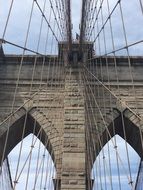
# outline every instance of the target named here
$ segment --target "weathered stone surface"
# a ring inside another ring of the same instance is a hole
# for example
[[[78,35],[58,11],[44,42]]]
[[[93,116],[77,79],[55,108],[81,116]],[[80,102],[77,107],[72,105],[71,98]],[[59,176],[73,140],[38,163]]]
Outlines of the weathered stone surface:
[[[83,91],[81,90],[82,86],[80,86],[81,77],[80,79],[79,76],[80,70],[79,70],[71,68],[66,72],[69,72],[65,80],[65,90],[64,111],[64,129],[63,150],[62,169],[62,173],[65,174],[65,170],[69,175],[62,175],[61,182],[61,189],[73,189],[82,190],[86,189],[86,185],[85,183],[86,179],[86,175],[83,175],[80,180],[77,177],[78,172],[84,172],[85,170],[85,129],[84,104]],[[72,78],[71,82],[67,79]],[[79,184],[79,181],[83,181],[81,182]],[[79,78],[79,80],[76,79]]]
[[[134,90],[132,87],[131,75],[127,74],[128,70],[128,66],[127,59],[121,57],[117,58],[117,68],[119,75],[119,84],[116,77],[115,70],[112,58],[109,58],[109,75],[108,77],[106,65],[103,57],[102,76],[99,71],[102,67],[98,64],[96,68],[94,62],[89,68],[101,81],[103,80],[105,85],[109,88],[109,77],[110,79],[110,88],[115,95],[122,100],[122,104],[112,95],[106,90],[92,77],[87,75],[88,80],[92,88],[93,94],[89,88],[87,83],[81,83],[82,65],[74,68],[66,67],[63,63],[60,69],[55,70],[51,63],[50,67],[47,60],[44,71],[42,75],[42,82],[41,77],[42,62],[39,58],[31,85],[31,74],[33,70],[34,62],[34,57],[30,56],[25,57],[21,72],[14,104],[13,101],[20,62],[20,56],[6,56],[4,61],[0,59],[0,121],[3,122],[0,126],[0,152],[2,153],[5,140],[5,133],[9,127],[11,134],[8,141],[8,145],[5,153],[5,157],[21,139],[21,135],[25,118],[25,114],[28,114],[26,126],[25,136],[31,133],[36,120],[36,136],[41,126],[44,134],[41,139],[44,144],[48,138],[50,144],[47,148],[53,158],[57,172],[55,183],[58,183],[59,190],[90,190],[86,185],[86,181],[89,177],[93,163],[100,150],[99,147],[95,153],[95,147],[99,145],[98,135],[103,135],[103,146],[109,139],[106,138],[105,127],[108,127],[112,135],[112,130],[113,120],[116,127],[116,133],[122,136],[121,129],[121,112],[123,115],[127,132],[127,141],[133,146],[140,156],[142,156],[142,150],[140,145],[139,133],[139,129],[143,130],[143,122],[125,106],[124,102],[141,117],[143,117],[143,69],[142,58],[133,58],[132,65],[134,84]],[[4,122],[2,121],[6,118],[19,107],[21,107],[18,112],[14,113],[9,119]],[[89,147],[86,146],[86,138],[87,132],[91,141],[88,142]],[[91,163],[86,164],[90,150],[90,157],[87,161]],[[11,109],[12,103],[14,106],[12,111]],[[2,158],[2,154],[0,154],[0,161]],[[42,90],[39,90],[40,84]],[[100,110],[103,116],[101,117]],[[119,92],[118,84],[120,88]]]

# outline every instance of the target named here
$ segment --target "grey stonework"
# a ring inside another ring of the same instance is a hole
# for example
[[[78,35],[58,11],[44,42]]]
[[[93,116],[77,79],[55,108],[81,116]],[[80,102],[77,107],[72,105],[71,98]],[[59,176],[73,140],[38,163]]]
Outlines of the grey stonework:
[[[42,75],[42,58],[38,57],[32,82],[32,73],[34,66],[34,56],[25,56],[23,64],[21,68],[19,81],[17,87],[17,91],[14,103],[13,101],[20,63],[21,56],[15,55],[11,56],[5,56],[5,62],[1,58],[0,67],[0,121],[3,122],[0,128],[0,161],[2,158],[3,149],[5,141],[6,133],[9,127],[9,134],[5,154],[5,158],[9,153],[18,143],[21,139],[23,127],[25,127],[24,138],[33,131],[33,127],[36,126],[34,134],[38,135],[42,127],[41,135],[38,136],[43,143],[48,147],[48,150],[55,164],[57,175],[54,183],[59,185],[59,190],[91,190],[92,182],[90,188],[86,182],[90,177],[90,173],[94,162],[101,148],[97,148],[97,152],[93,151],[89,163],[89,148],[87,142],[86,132],[94,142],[89,142],[91,151],[95,146],[99,147],[98,134],[103,135],[103,145],[110,139],[105,131],[105,122],[112,136],[113,134],[113,121],[114,119],[115,132],[123,137],[123,133],[121,117],[123,115],[127,133],[127,140],[142,158],[142,148],[139,136],[139,128],[142,134],[143,123],[124,105],[120,103],[109,91],[104,89],[94,78],[87,74],[88,81],[92,84],[92,90],[94,93],[94,97],[99,104],[102,112],[106,115],[104,124],[98,109],[99,109],[95,103],[93,97],[86,80],[83,80],[83,66],[81,63],[76,67],[69,66],[61,62],[59,67],[53,64],[59,57],[47,57]],[[134,90],[129,70],[128,59],[125,57],[116,57],[118,77],[118,84],[117,81],[114,62],[111,56],[108,61],[108,67],[109,77],[107,74],[106,58],[102,58],[102,68],[99,62],[95,68],[94,60],[87,68],[109,87],[108,82],[110,78],[110,88],[115,95],[128,105],[132,110],[136,111],[136,102],[139,115],[143,116],[143,57],[133,57],[131,66],[134,82]],[[12,117],[3,121],[10,113],[13,104]],[[91,115],[90,120],[92,127],[89,132],[89,119],[86,115]],[[97,126],[95,126],[95,122],[91,112],[95,113],[96,117]],[[103,88],[106,101],[101,101],[100,98],[103,97]],[[133,95],[135,90],[136,96]],[[101,76],[101,68],[103,74]],[[91,107],[91,100],[92,102],[92,110]],[[111,105],[110,97],[112,101]],[[120,95],[119,89],[120,86]]]

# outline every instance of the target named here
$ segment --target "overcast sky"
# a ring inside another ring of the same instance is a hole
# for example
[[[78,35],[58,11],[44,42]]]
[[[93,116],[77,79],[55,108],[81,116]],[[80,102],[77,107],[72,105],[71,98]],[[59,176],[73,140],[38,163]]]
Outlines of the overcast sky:
[[[7,40],[15,43],[22,46],[24,45],[27,28],[29,18],[32,4],[32,0],[19,1],[15,0],[13,6],[6,33],[5,38]],[[31,25],[28,38],[27,47],[30,49],[34,50],[36,49],[39,35],[39,31],[41,20],[41,14],[37,7],[38,6],[34,6],[33,16],[32,18]],[[73,38],[75,38],[75,32],[79,33],[79,26],[81,14],[81,0],[72,0],[72,7],[71,14],[72,12],[73,33]],[[0,3],[0,18],[1,18],[0,22],[1,26],[0,35],[2,38],[4,28],[6,21],[9,6],[11,1],[6,2],[5,0],[1,0]],[[41,37],[40,41],[40,45],[39,52],[43,53],[44,51],[44,44],[45,44],[48,27],[48,26],[44,19]],[[23,51],[18,48],[12,47],[7,44],[4,47],[6,53],[20,53]],[[48,20],[50,12],[49,6],[50,8],[50,4],[48,0],[47,2],[46,11],[45,10],[45,15]],[[53,35],[52,36],[51,31],[49,31],[49,35],[48,40],[49,48],[48,53],[51,54],[50,49],[52,39]],[[54,16],[52,13],[51,20],[50,24],[52,28],[54,28]],[[38,0],[39,4],[43,7],[43,4],[44,0]],[[53,52],[51,53],[55,53],[55,49],[53,46]],[[59,37],[56,31],[56,28],[55,30],[53,29],[55,32],[58,37]],[[55,40],[54,39],[54,43],[57,47],[57,44]],[[59,40],[63,40],[60,37]],[[51,1],[54,2],[56,1]]]
[[[13,8],[7,29],[5,37],[6,40],[11,41],[15,43],[23,46],[25,40],[26,32],[27,28],[28,20],[30,13],[32,1],[31,0],[19,1],[15,0]],[[141,27],[143,22],[143,16],[140,5],[139,0],[131,0],[130,3],[126,0],[122,0],[122,9],[127,38],[127,43],[130,44],[134,43],[143,39],[142,35],[143,33],[143,28]],[[115,48],[116,49],[123,47],[126,45],[124,36],[123,31],[123,26],[121,20],[121,16],[119,7],[118,5],[116,10],[112,16],[112,27],[114,40]],[[27,44],[27,48],[34,49],[34,51],[37,46],[37,41],[39,33],[41,15],[39,11],[35,5],[30,29],[29,36]],[[72,14],[73,34],[73,38],[75,38],[75,32],[79,33],[79,27],[81,15],[81,0],[72,0]],[[11,1],[0,0],[0,23],[1,25],[0,36],[2,36],[4,25],[6,21],[6,16],[8,13],[8,8]],[[113,50],[109,22],[105,26],[105,33],[107,49],[107,53]],[[47,28],[47,24],[43,21],[43,26],[41,38],[39,51],[43,53],[44,49],[44,45],[46,34]],[[142,55],[142,43],[137,44],[139,45],[135,45],[129,48],[131,55]],[[103,13],[104,23],[108,16],[107,1],[104,1],[103,6]],[[5,46],[5,51],[9,53],[14,51],[20,53],[22,50],[6,45]],[[105,54],[104,47],[103,33],[101,33],[100,38],[101,54]],[[112,10],[118,0],[110,0],[110,10]],[[98,22],[99,26],[99,31],[102,26],[101,15],[99,14]],[[99,55],[99,45],[97,39],[96,44],[96,51]],[[126,51],[124,50],[117,53],[120,55],[126,55]],[[49,44],[51,44],[52,35],[49,31]],[[47,6],[47,10],[45,13],[48,19],[49,11],[49,6]],[[43,0],[38,1],[43,7]],[[53,17],[51,21],[51,25],[53,28]],[[91,40],[95,39],[91,36]],[[97,8],[99,5],[97,3]],[[97,34],[97,29],[96,32]]]
[[[28,22],[28,18],[30,13],[31,1],[29,0],[15,0],[11,16],[9,21],[5,38],[7,40],[23,46],[24,44],[26,34],[26,30]],[[143,40],[143,29],[142,25],[143,21],[143,16],[140,7],[139,0],[132,0],[128,1],[126,0],[122,0],[124,20],[126,28],[127,38],[128,44],[130,44],[138,41]],[[119,6],[117,10],[112,17],[113,33],[115,42],[115,49],[125,46],[125,42],[121,20],[119,9]],[[28,48],[35,50],[37,46],[37,40],[35,40],[39,34],[39,30],[40,22],[41,15],[36,7],[34,9],[34,15],[33,17],[28,40],[27,45]],[[72,0],[72,14],[73,34],[73,38],[75,38],[75,32],[79,33],[79,27],[81,15],[81,0]],[[0,0],[0,27],[1,25],[0,33],[0,37],[2,37],[3,33],[4,26],[6,21],[6,14],[7,16],[9,6],[11,1]],[[117,171],[115,153],[112,149],[113,156],[112,157],[112,169],[114,174],[113,178],[114,183],[114,187],[118,190],[117,186],[118,182],[117,177]],[[137,167],[139,163],[139,158],[136,153],[130,152],[130,157],[132,165],[133,174],[135,175]],[[44,52],[44,48],[43,44],[45,43],[47,27],[46,23],[44,23],[43,26],[41,38],[39,51],[43,53]],[[109,53],[112,49],[112,43],[111,36],[108,23],[105,29],[106,31],[107,49]],[[14,177],[15,165],[17,154],[19,147],[15,147],[17,148],[10,154],[10,158],[12,167],[12,173]],[[130,48],[131,55],[142,55],[143,50],[141,42],[139,45]],[[22,53],[22,49],[15,48],[12,46],[4,45],[4,49],[6,53]],[[123,190],[127,190],[130,189],[128,182],[126,177],[124,177]],[[122,153],[125,152],[123,145],[122,147],[123,142],[119,137],[118,139],[120,148]],[[101,34],[100,43],[103,55],[104,53],[104,45],[102,36]],[[25,141],[25,147],[23,152],[26,154],[28,145],[30,141],[28,136],[28,140]],[[111,11],[117,1],[118,0],[110,0],[110,7]],[[107,18],[107,4],[104,4],[104,18]],[[49,37],[49,47],[52,40],[52,35],[50,32]],[[22,185],[19,182],[17,190],[22,190]],[[126,55],[126,51],[122,51],[118,53],[121,55]],[[25,159],[24,153],[23,153],[21,163],[23,164]],[[99,55],[98,40],[96,44],[97,49],[96,50]],[[49,8],[47,7],[46,15],[49,16]],[[24,180],[26,175],[26,170],[24,170],[23,178]],[[100,18],[99,23],[99,28],[102,27],[101,20]],[[43,0],[39,0],[42,7],[43,3]],[[53,21],[52,19],[51,24],[53,28]],[[54,168],[52,174],[54,177]],[[49,49],[47,53],[51,53]],[[95,39],[92,36],[91,40]],[[36,153],[32,154],[36,156]],[[30,181],[29,185],[32,183]],[[55,53],[53,49],[53,53]],[[31,169],[34,170],[34,168]],[[24,190],[24,185],[23,189]]]

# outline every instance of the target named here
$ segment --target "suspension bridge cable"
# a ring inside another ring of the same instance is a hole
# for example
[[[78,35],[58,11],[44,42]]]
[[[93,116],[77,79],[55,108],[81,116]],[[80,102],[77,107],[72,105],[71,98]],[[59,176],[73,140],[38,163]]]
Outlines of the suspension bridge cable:
[[[25,190],[27,190],[28,186],[29,175],[30,171],[31,160],[32,154],[31,154],[29,159],[28,170],[27,174],[26,185]],[[38,41],[37,48],[37,52],[39,50],[39,46],[40,42],[42,29],[43,25],[43,16],[41,19],[40,29]],[[35,69],[37,61],[37,57],[35,57],[34,65],[34,69],[33,70],[31,84],[30,89],[29,93],[30,91],[29,96],[30,96],[31,91],[33,83],[35,71]],[[45,12],[46,0],[44,1],[43,12]],[[33,133],[34,134],[35,134],[35,129],[36,125],[34,122]],[[31,145],[32,143],[31,147],[33,144],[34,136],[33,134]],[[42,71],[41,73],[43,73]],[[43,68],[43,65],[42,66]]]
[[[23,62],[25,51],[24,49],[23,51],[22,57],[21,59],[19,68],[17,80],[15,88],[14,95],[11,108],[11,112],[13,112],[15,102],[16,96],[17,91],[20,78],[20,75]],[[29,16],[29,21],[27,29],[26,38],[25,37],[24,47],[26,47],[29,33],[30,27],[32,16],[34,5],[34,1],[33,1],[31,9],[30,18]],[[8,139],[9,132],[9,126],[8,128],[6,135],[4,147],[2,160],[1,162],[1,166],[3,162],[6,149],[6,147]],[[8,126],[10,125],[11,121],[11,117],[8,123]]]
[[[86,7],[86,14],[87,18],[85,23],[82,23],[85,28],[83,36],[85,41],[88,40],[94,43],[94,47],[100,54],[95,57],[91,57],[93,56],[87,58],[87,63],[83,65],[85,69],[86,73],[89,77],[88,80],[90,80],[89,84],[93,82],[95,89],[100,96],[96,96],[94,91],[92,94],[93,96],[95,95],[99,105],[98,105],[101,110],[101,114],[105,115],[105,122],[107,116],[106,109],[108,105],[105,101],[105,96],[107,99],[107,92],[109,95],[111,112],[112,116],[113,125],[114,125],[114,116],[113,118],[114,113],[112,110],[112,99],[115,99],[117,106],[122,110],[125,106],[134,115],[142,122],[142,116],[139,114],[136,96],[134,79],[133,78],[131,60],[129,53],[129,48],[134,47],[134,46],[142,43],[142,38],[141,40],[137,40],[131,43],[128,43],[125,29],[124,20],[123,10],[121,5],[123,1],[116,1],[111,7],[111,12],[109,7],[111,3],[107,0],[108,1],[103,1],[99,0],[101,1],[96,1],[97,4],[92,5],[93,9],[89,4]],[[136,102],[134,108],[127,103],[125,101],[121,94],[122,87],[119,84],[119,77],[117,62],[116,57],[116,53],[120,52],[124,49],[128,51],[127,54],[128,58],[127,62],[129,65],[128,69],[131,83],[131,88],[133,88],[132,92]],[[115,38],[113,34],[113,25],[112,21],[113,16],[118,10],[118,16],[121,15],[121,26],[123,26],[123,32],[126,44],[120,48],[116,47],[115,41],[114,43]],[[133,189],[135,182],[133,185],[132,175],[130,165],[131,165],[128,150],[126,133],[123,114],[121,110],[121,117],[125,142],[126,151],[128,168],[128,172],[129,176],[128,180]],[[109,75],[110,73],[108,64],[110,63],[110,59],[107,56],[113,53],[113,58],[116,76],[117,92],[112,86],[112,80],[110,81],[111,77]],[[108,45],[109,41],[107,37],[110,30],[111,34],[112,50],[108,49]],[[141,126],[138,122],[139,127],[141,143],[142,143],[142,137]],[[121,190],[121,184],[119,167],[118,166],[119,185]],[[105,58],[106,68],[104,64],[102,68],[102,60]],[[117,165],[119,166],[120,159],[117,154]],[[96,74],[94,69],[92,68],[95,63],[96,65]],[[107,72],[107,83],[105,78],[106,75],[104,72]],[[117,147],[116,136],[115,139],[115,147]],[[107,28],[108,23],[110,29],[108,32]],[[109,154],[110,148],[108,145],[108,156]],[[113,130],[115,136],[115,129],[114,131],[115,126],[113,126]],[[103,47],[104,47],[106,53],[103,53]],[[105,5],[107,8],[107,16],[106,14]],[[102,45],[102,39],[104,43],[104,46],[100,46]],[[101,101],[103,101],[103,109],[102,105]],[[113,187],[111,181],[111,189]],[[107,71],[102,69],[107,68]],[[109,163],[110,166],[110,160]],[[111,174],[111,168],[110,171]],[[92,85],[91,88],[92,90]],[[118,104],[119,101],[119,106]]]
[[[34,77],[36,69],[37,63],[39,57],[37,56],[42,56],[43,58],[43,65],[44,63],[45,65],[45,55],[39,53],[39,48],[41,35],[42,27],[42,23],[45,17],[46,16],[42,14],[42,18],[40,30],[37,47],[37,50],[35,51],[32,50],[27,48],[26,46],[28,38],[29,29],[28,29],[25,44],[23,47],[5,40],[5,42],[9,43],[10,45],[15,46],[19,48],[23,49],[23,57],[21,61],[21,66],[22,68],[24,57],[25,51],[28,51],[32,53],[37,54],[35,57],[34,62],[32,75],[31,80],[29,95],[30,98],[21,106],[21,108],[38,95],[38,101],[40,100],[40,96],[39,96],[41,89],[43,89],[45,88],[45,86],[48,86],[49,80],[48,83],[44,85],[43,85],[42,81],[43,79],[42,75],[43,71],[42,71],[41,72],[40,86],[36,92],[34,94],[33,91],[34,81]],[[30,154],[24,166],[20,172],[16,178],[15,176],[15,180],[14,189],[17,185],[17,183],[19,180],[23,170],[26,165],[26,163],[29,163],[27,176],[26,183],[26,189],[28,188],[29,174],[31,165],[31,161],[33,148],[33,142],[32,144]],[[23,128],[23,133],[21,141],[23,141],[25,128],[26,127],[27,117],[28,112],[26,110],[26,115]],[[1,123],[1,125],[8,120],[12,118],[10,117],[19,110],[21,109],[19,108],[15,111],[16,110],[12,110],[10,116]],[[54,68],[58,66],[60,70],[61,65],[59,61],[57,66],[57,57],[56,59],[54,58],[55,59],[53,65],[53,71],[54,71]],[[56,32],[59,34],[59,29],[57,29],[57,31],[53,27],[53,31],[51,31],[53,37],[57,37]],[[15,95],[17,94],[17,90],[20,77],[18,79],[16,91],[15,89]],[[42,170],[39,171],[42,173],[43,173],[44,169],[44,164],[42,161]],[[42,178],[43,174],[41,174],[41,177],[40,186],[42,186],[43,182]],[[52,73],[52,77],[51,86],[53,81],[54,83],[53,77],[54,79],[54,72],[53,72]],[[35,123],[34,121],[33,132],[34,134],[35,128]],[[33,1],[33,7],[34,9],[34,5],[38,3]],[[21,145],[21,149],[20,153],[22,151],[23,143]],[[31,12],[30,19],[31,20],[32,18],[32,14]],[[51,29],[50,26],[51,25],[48,25],[48,29]],[[59,74],[59,84],[60,82],[60,78],[61,78]],[[29,27],[30,29],[30,22],[32,21],[29,21]],[[19,73],[21,72],[21,68],[20,67]],[[65,33],[63,27],[63,34]],[[54,52],[56,50],[56,46],[55,45],[55,49]],[[20,161],[20,155],[18,165]],[[33,141],[33,137],[32,136],[32,143]],[[44,70],[44,64],[43,67],[43,69],[42,70]],[[60,39],[59,37],[56,39]],[[14,102],[16,101],[14,98]],[[52,172],[50,175],[52,176]],[[43,9],[40,9],[40,10],[41,11]],[[44,13],[44,11],[41,12]],[[51,62],[50,60],[49,64]],[[43,88],[42,88],[42,84],[43,86]],[[47,42],[48,44],[48,39]],[[18,171],[17,169],[17,171],[16,174]],[[45,184],[46,186],[46,181]],[[38,7],[40,8],[42,7]],[[20,74],[18,75],[20,76]],[[62,60],[61,61],[62,63]],[[50,71],[50,68],[49,69]],[[14,103],[13,104],[14,106]],[[21,153],[20,154],[21,156]]]
[[[90,190],[94,183],[91,181],[90,174],[95,158],[99,157],[96,162],[96,171],[92,171],[95,178],[95,185],[96,189],[107,189],[109,180],[111,190],[113,190],[113,174],[111,160],[111,148],[109,143],[107,143],[108,150],[106,154],[104,147],[105,141],[109,141],[110,139],[116,155],[116,161],[118,177],[118,185],[120,190],[122,189],[121,172],[123,170],[130,188],[134,189],[135,185],[131,168],[131,157],[129,153],[128,142],[128,135],[125,124],[125,112],[123,110],[127,109],[138,121],[139,137],[143,148],[143,143],[141,126],[142,118],[136,90],[136,85],[132,68],[130,48],[143,43],[142,39],[136,39],[132,42],[129,41],[126,29],[126,25],[122,0],[116,0],[112,6],[109,0],[101,0],[93,1],[83,0],[82,11],[80,37],[80,53],[86,51],[84,48],[84,43],[89,41],[93,43],[93,48],[99,53],[95,58],[91,52],[87,59],[87,63],[82,63],[82,71],[80,70],[76,79],[75,77],[74,68],[63,68],[64,63],[62,55],[46,58],[47,52],[53,55],[57,50],[57,43],[66,40],[68,47],[67,53],[70,53],[72,44],[71,13],[70,1],[61,0],[57,1],[45,0],[43,6],[37,0],[33,0],[26,34],[25,41],[23,46],[6,39],[7,29],[15,1],[11,2],[2,37],[1,43],[23,50],[18,71],[16,84],[14,88],[13,99],[9,115],[1,122],[0,126],[6,123],[7,129],[6,136],[1,163],[1,167],[6,156],[10,126],[12,122],[12,117],[22,108],[32,101],[35,106],[33,109],[34,113],[30,110],[25,109],[25,116],[22,128],[21,142],[19,150],[18,161],[16,168],[14,183],[15,190],[25,169],[26,169],[25,189],[29,189],[29,180],[34,147],[38,138],[40,139],[36,160],[36,169],[33,186],[33,190],[37,187],[47,189],[52,189],[52,181],[48,181],[54,174],[54,167],[49,168],[50,162],[50,157],[45,158],[46,149],[51,150],[50,154],[52,158],[56,155],[54,162],[56,163],[56,159],[61,159],[61,154],[63,150],[58,150],[62,141],[59,137],[59,132],[57,128],[56,119],[51,113],[55,109],[54,106],[57,102],[57,98],[50,100],[50,96],[53,94],[60,95],[62,90],[66,89],[66,86],[76,84],[79,94],[78,101],[83,94],[82,89],[84,87],[85,105],[85,130],[86,148],[88,151],[87,160],[88,158],[87,169],[87,186]],[[20,106],[16,106],[21,86],[21,78],[22,70],[26,56],[26,51],[34,54],[33,58],[31,78],[28,89],[30,90],[27,95],[21,92],[21,96],[29,97]],[[127,62],[128,66],[127,71],[129,75],[129,100],[125,98],[122,94],[125,90],[121,87],[117,59],[117,53],[121,53],[123,49],[127,56]],[[35,7],[36,6],[41,14],[39,31],[37,41],[36,50],[32,50],[32,48],[28,48],[28,44]],[[20,165],[24,143],[24,138],[30,111],[34,116],[31,128],[32,135],[31,140],[31,145],[27,157],[21,169]],[[127,159],[125,164],[118,148],[118,142],[116,136],[117,130],[115,124],[116,115],[120,116],[122,135],[125,141],[124,145]],[[121,47],[117,46],[116,39],[114,35],[114,26],[113,19],[116,12],[120,18],[123,37]],[[40,45],[42,41],[42,31],[44,27],[44,21],[47,27],[46,40],[44,44],[44,53],[40,53]],[[51,138],[43,139],[43,126],[46,119],[51,124],[47,133]],[[113,55],[114,85],[112,83],[112,79],[110,75],[110,59],[107,55]],[[69,131],[69,146],[71,149],[72,141],[72,137],[76,137],[72,133],[72,128]],[[50,12],[48,18],[46,15],[46,2],[49,1]],[[35,80],[37,69],[40,69],[37,86]],[[141,14],[143,12],[143,8],[141,0],[136,1],[140,7]],[[55,108],[60,110],[65,106],[63,101]],[[6,177],[5,172],[1,174],[3,179],[1,185],[4,189],[4,178]],[[58,178],[62,171],[58,171],[57,183],[55,189],[59,189]],[[51,145],[52,138],[56,141],[52,150]],[[39,121],[43,124],[37,130],[37,123]],[[41,141],[44,141],[44,150],[41,146]],[[112,122],[112,130],[107,126]],[[110,35],[110,41],[108,41],[107,35]],[[45,101],[50,101],[47,107]],[[59,121],[64,125],[64,119]],[[62,134],[64,133],[64,129],[60,129]],[[55,88],[60,91],[56,94]],[[94,139],[94,133],[96,134],[97,139]],[[46,105],[40,104],[42,100]],[[64,110],[62,113],[62,118],[64,118]],[[103,65],[103,59],[105,59],[105,65]],[[59,111],[57,118],[61,116]],[[72,97],[69,102],[72,104]],[[118,110],[115,113],[115,106]],[[131,104],[134,100],[134,106]],[[44,177],[45,170],[47,172]],[[69,95],[72,96],[72,91]],[[41,58],[42,62],[39,64]]]
[[[122,165],[123,168],[125,172],[130,185],[132,186],[132,183],[130,183],[130,177],[128,176],[128,172],[126,170],[124,166],[123,161],[120,156],[119,152],[118,152],[114,143],[112,139],[111,135],[109,131],[105,120],[104,119],[103,114],[102,116],[102,111],[101,111],[99,106],[95,99],[93,92],[91,89],[90,85],[89,88],[93,97],[98,110],[99,110],[99,112],[105,126],[105,128],[110,138],[112,143],[114,144],[112,145],[116,148],[115,149],[116,152],[121,165]],[[89,85],[88,81],[87,84]]]

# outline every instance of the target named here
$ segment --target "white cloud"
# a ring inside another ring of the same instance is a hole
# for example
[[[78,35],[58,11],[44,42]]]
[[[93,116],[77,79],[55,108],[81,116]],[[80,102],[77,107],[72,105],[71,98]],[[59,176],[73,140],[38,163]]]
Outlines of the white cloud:
[[[5,40],[12,42],[21,46],[24,46],[25,41],[28,28],[28,26],[32,4],[32,0],[27,0],[25,1],[14,1],[13,7],[11,13],[6,32],[5,36]],[[34,6],[31,23],[26,47],[32,50],[36,51],[40,34],[40,28],[42,17],[42,15],[38,8],[38,7],[35,2]],[[48,25],[46,20],[44,18],[43,20],[42,31],[40,39],[40,43],[39,50],[40,53],[44,53],[45,48],[45,44],[47,37],[47,30],[48,32],[48,45],[46,54],[51,54],[55,53],[55,44],[57,47],[57,43],[50,29],[48,30]],[[1,17],[0,23],[1,27],[0,34],[0,39],[3,35],[3,33],[10,5],[10,3],[8,3],[4,0],[1,0],[0,13],[0,19]],[[57,23],[55,28],[54,30],[54,26],[55,18],[53,12],[51,12],[51,17],[49,16],[50,14],[50,4],[48,0],[46,6],[44,15],[45,14],[46,18],[50,24],[56,36],[60,39],[58,34],[57,31]],[[16,51],[15,53],[19,53],[15,47],[10,45],[4,44],[4,48],[7,53],[14,53],[14,51]],[[43,9],[44,0],[37,1],[40,5],[41,9]],[[53,39],[54,45],[51,53],[51,45]],[[54,8],[55,12],[57,13],[55,6]],[[56,15],[57,17],[58,19],[58,15]]]
[[[121,183],[123,189],[130,190],[131,188],[129,185],[129,178],[130,174],[128,162],[127,157],[127,153],[125,145],[125,141],[120,137],[117,135],[116,134],[116,139],[118,150],[119,157],[117,157],[116,154],[116,152],[111,141],[111,140],[104,147],[104,153],[105,159],[103,159],[103,152],[101,151],[98,156],[95,162],[93,167],[91,176],[93,177],[98,184],[99,186],[100,182],[100,174],[102,177],[103,187],[105,184],[105,170],[104,170],[106,167],[106,175],[107,185],[107,189],[111,187],[110,180],[110,170],[111,168],[112,178],[112,182],[114,187],[113,190],[116,186],[117,189],[119,187],[118,170],[118,165],[119,167]],[[139,166],[140,162],[140,159],[136,152],[132,149],[130,145],[128,143],[128,149],[131,171],[132,179],[134,183],[135,184]],[[111,165],[109,165],[109,157],[108,150],[108,146],[109,144],[110,155],[110,161]],[[119,159],[118,160],[119,166],[117,163],[117,158],[119,158],[123,161],[121,163]],[[96,182],[95,185],[96,187]]]
[[[16,43],[23,46],[25,39],[27,27],[32,1],[28,0],[15,0],[14,5],[8,26],[6,34],[5,39]],[[133,0],[127,3],[127,1],[123,1],[123,12],[125,20],[124,19],[128,38],[128,42],[131,43],[143,39],[142,34],[143,36],[143,29],[142,27],[143,17],[140,10],[139,1]],[[39,30],[41,15],[37,7],[34,7],[34,13],[32,21],[28,43],[28,47],[35,50],[37,45],[38,40]],[[120,13],[118,8],[117,13],[112,17],[113,31],[116,48],[122,47],[125,43],[122,28],[121,18],[118,17]],[[79,26],[81,14],[81,0],[72,0],[72,12],[73,34],[74,38],[75,32],[79,32]],[[6,20],[6,15],[8,14],[8,10],[11,1],[0,0],[0,24],[1,28],[0,32],[0,36],[2,36]],[[115,185],[117,181],[117,174],[116,176],[117,171],[116,164],[117,162],[113,145],[110,145],[110,150],[112,161],[112,167],[113,165],[112,171],[114,175],[113,177]],[[138,158],[136,154],[132,154],[132,151],[129,147],[130,156],[132,167],[133,173],[135,173],[136,167],[139,162]],[[17,161],[17,152],[19,152],[19,148],[16,147],[11,154],[12,166],[12,170],[14,173]],[[45,21],[44,22],[40,47],[40,49],[43,53],[44,49],[44,45],[46,36],[47,25]],[[106,34],[106,39],[108,51],[112,50],[111,37],[109,30],[109,25],[105,26]],[[25,142],[23,150],[23,154],[21,159],[22,165],[23,165],[30,147],[29,140]],[[118,148],[121,155],[125,155],[124,158],[126,157],[126,152],[121,139],[118,139]],[[142,54],[142,44],[139,46],[133,46],[131,49],[132,54]],[[12,45],[7,48],[7,52],[17,52]],[[104,4],[104,21],[107,17],[107,6],[108,5]],[[118,0],[111,0],[110,3],[110,8],[111,10],[117,1]],[[28,171],[24,170],[21,181],[26,178],[27,172]],[[49,48],[51,45],[52,35],[50,32],[49,37]],[[32,179],[35,168],[31,167],[31,177]],[[33,162],[35,162],[37,153],[33,153]],[[48,5],[45,14],[49,16],[49,7]],[[122,174],[123,182],[125,179],[123,170],[121,170]],[[42,6],[44,1],[40,0],[42,1],[38,1]],[[127,165],[127,160],[124,160],[125,165]],[[53,17],[51,23],[53,28]],[[101,19],[98,24],[101,26]],[[19,190],[20,188],[21,183],[19,183]],[[103,37],[101,40],[103,45]],[[107,154],[107,150],[105,150],[106,156]],[[30,180],[29,184],[33,183]],[[102,45],[102,50],[104,48]],[[103,50],[102,53],[105,51]]]
[[[36,169],[37,165],[37,160],[39,149],[40,151],[38,169],[37,183],[36,190],[40,189],[41,178],[43,174],[43,181],[42,186],[44,189],[44,186],[47,179],[46,187],[50,186],[50,189],[52,190],[53,188],[53,181],[52,181],[55,176],[56,173],[54,165],[50,155],[49,154],[41,142],[37,139],[37,141],[31,155],[32,155],[31,159],[30,172],[29,176],[28,189],[29,189],[33,188],[35,180]],[[23,143],[23,147],[21,156],[20,163],[18,171],[18,177],[21,172],[16,188],[18,190],[25,190],[25,186],[28,173],[27,174],[29,166],[28,165],[30,161],[30,159],[27,161],[25,166],[23,170],[22,169],[28,156],[31,149],[31,147],[33,135],[32,134],[30,135],[24,139]],[[9,155],[10,166],[13,182],[15,179],[16,172],[18,161],[19,151],[21,142],[12,150],[12,151]],[[39,147],[39,142],[40,144],[40,150]],[[34,142],[35,140],[37,138],[34,138]],[[42,156],[45,155],[45,157]],[[44,157],[44,161],[43,159]],[[44,162],[44,166],[43,164]]]

